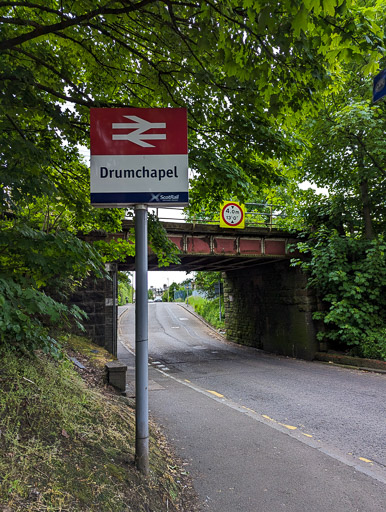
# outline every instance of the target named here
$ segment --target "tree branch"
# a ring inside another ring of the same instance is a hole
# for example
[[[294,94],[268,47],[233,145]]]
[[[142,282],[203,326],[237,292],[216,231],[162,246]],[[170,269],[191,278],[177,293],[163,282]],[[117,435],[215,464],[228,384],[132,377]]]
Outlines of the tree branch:
[[[38,10],[50,13],[57,15],[61,15],[60,11],[48,7],[40,4],[36,4],[27,2],[20,2],[17,1],[13,2],[0,2],[0,8],[3,7],[24,7],[36,10]]]
[[[126,14],[141,9],[147,5],[157,2],[159,0],[142,0],[135,4],[120,8],[109,8],[104,6],[77,17],[70,18],[61,13],[60,13],[65,19],[58,23],[40,27],[30,32],[18,36],[14,38],[3,41],[0,44],[0,50],[10,49],[27,41],[52,33],[62,31],[72,26],[80,25],[85,22],[102,15],[112,15]]]
[[[41,25],[34,21],[30,19],[26,20],[27,19],[14,18],[4,17],[0,17],[0,23],[12,24],[13,25],[32,26],[36,28],[41,28]]]
[[[44,67],[60,78],[73,88],[78,94],[85,94],[67,77],[45,61],[36,56],[31,53],[24,50],[20,48],[15,48],[14,51],[18,52],[23,55],[33,60],[40,65]]]

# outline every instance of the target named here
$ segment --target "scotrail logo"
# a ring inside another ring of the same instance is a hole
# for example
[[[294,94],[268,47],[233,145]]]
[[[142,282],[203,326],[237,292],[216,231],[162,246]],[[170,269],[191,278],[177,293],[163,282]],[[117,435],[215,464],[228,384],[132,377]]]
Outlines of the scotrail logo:
[[[172,194],[166,195],[159,193],[161,194],[153,194],[152,192],[151,197],[149,202],[178,202],[180,197],[180,194]]]

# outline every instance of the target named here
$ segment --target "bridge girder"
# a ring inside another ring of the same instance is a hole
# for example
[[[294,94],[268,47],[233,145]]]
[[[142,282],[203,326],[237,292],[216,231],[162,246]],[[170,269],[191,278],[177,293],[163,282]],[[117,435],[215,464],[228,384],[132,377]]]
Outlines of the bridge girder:
[[[294,257],[295,253],[290,252],[290,247],[296,240],[292,234],[280,230],[261,227],[249,227],[245,229],[227,229],[221,228],[217,225],[174,223],[163,223],[169,239],[181,250],[179,264],[171,264],[167,267],[159,267],[156,255],[149,251],[148,269],[152,271],[178,270],[187,271],[209,270],[224,271],[251,268],[264,264],[268,264]],[[94,234],[87,238],[91,241],[96,239],[127,238],[133,234],[134,222],[126,219],[123,223],[123,229],[121,233],[111,234]],[[135,257],[130,257],[123,263],[119,263],[119,270],[135,271]]]

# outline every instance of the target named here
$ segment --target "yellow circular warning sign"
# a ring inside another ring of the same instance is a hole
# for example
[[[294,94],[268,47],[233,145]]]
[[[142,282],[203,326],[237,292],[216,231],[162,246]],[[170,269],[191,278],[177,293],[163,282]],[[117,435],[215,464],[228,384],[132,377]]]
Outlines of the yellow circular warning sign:
[[[240,204],[236,202],[224,202],[221,208],[220,217],[220,227],[230,228],[234,228],[243,229],[245,226],[245,206]]]

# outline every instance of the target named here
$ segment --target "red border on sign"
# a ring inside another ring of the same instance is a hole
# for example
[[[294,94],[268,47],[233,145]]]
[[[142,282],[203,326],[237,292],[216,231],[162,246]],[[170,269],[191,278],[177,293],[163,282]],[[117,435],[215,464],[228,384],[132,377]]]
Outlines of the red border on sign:
[[[223,220],[225,224],[232,227],[237,226],[242,222],[244,218],[244,214],[242,209],[239,204],[234,203],[230,202],[232,203],[227,203],[223,208],[221,214]],[[224,215],[225,208],[226,208],[230,206],[234,206],[240,210],[241,216],[241,217],[240,221],[235,224],[231,224],[225,220]]]
[[[167,155],[188,154],[187,135],[187,108],[131,108],[125,107],[123,108],[90,108],[90,143],[91,155],[158,155],[163,154]],[[124,116],[135,116],[149,123],[161,123],[166,124],[165,128],[150,128],[145,130],[145,134],[153,135],[158,134],[166,135],[165,139],[147,141],[151,146],[145,147],[127,140],[113,140],[113,134],[122,134],[135,132],[135,128],[112,128],[113,123],[124,123],[133,124],[134,122]]]

